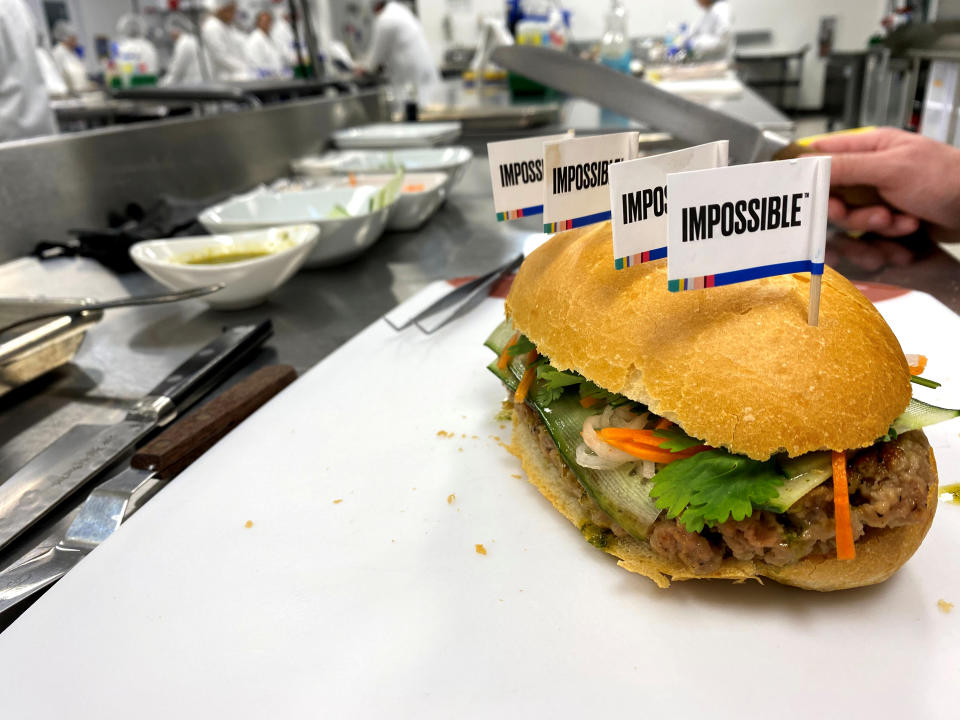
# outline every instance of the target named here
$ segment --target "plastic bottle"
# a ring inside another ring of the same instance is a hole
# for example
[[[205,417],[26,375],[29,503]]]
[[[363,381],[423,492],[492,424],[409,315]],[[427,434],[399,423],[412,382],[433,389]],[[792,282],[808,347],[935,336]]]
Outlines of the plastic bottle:
[[[606,25],[600,48],[600,59],[603,64],[621,72],[629,73],[632,54],[627,29],[627,16],[626,9],[622,0],[611,0],[609,12],[606,17]]]

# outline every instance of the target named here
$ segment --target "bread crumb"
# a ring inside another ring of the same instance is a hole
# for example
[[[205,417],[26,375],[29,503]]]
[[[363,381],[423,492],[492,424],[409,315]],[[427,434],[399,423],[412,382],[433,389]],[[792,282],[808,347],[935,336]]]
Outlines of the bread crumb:
[[[487,555],[487,553],[486,549],[483,544],[475,544],[475,552],[478,554],[483,555]]]
[[[939,599],[937,602],[939,609],[944,613],[950,613],[954,606],[954,604],[943,599]]]
[[[463,448],[461,447],[459,447],[458,450],[458,452],[463,452]]]
[[[342,502],[342,498],[337,498],[332,501],[333,504],[338,504]]]
[[[252,520],[248,520],[244,525],[244,527],[248,529],[253,527],[254,524]]]
[[[518,474],[512,474],[511,477],[514,478],[518,479],[522,479],[522,475]]]
[[[455,494],[451,493],[451,494],[447,496],[447,503],[452,505],[456,498]]]
[[[473,435],[472,434],[471,439],[479,439],[479,436],[477,435]]]
[[[466,439],[467,437],[466,433],[462,433],[461,436],[462,438]]]
[[[456,433],[452,433],[444,430],[440,430],[436,433],[438,437],[448,438],[453,437],[454,437]]]
[[[505,429],[506,426],[502,424],[500,424],[499,427],[501,429]]]
[[[495,441],[499,443],[501,442],[501,438],[498,436],[492,435],[488,436]]]

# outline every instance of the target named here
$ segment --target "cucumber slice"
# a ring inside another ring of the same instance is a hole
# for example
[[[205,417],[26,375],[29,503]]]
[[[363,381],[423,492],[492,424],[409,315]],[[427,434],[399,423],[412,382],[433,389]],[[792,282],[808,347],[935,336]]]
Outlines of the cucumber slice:
[[[946,421],[960,416],[960,410],[946,409],[930,405],[918,400],[911,398],[907,408],[893,423],[892,427],[898,434]]]
[[[582,486],[598,505],[632,536],[645,540],[651,526],[660,513],[649,493],[651,482],[643,477],[634,463],[626,464],[623,469],[600,471],[581,467],[576,462],[576,448],[580,445],[582,427],[587,417],[597,413],[592,410],[583,408],[576,396],[566,395],[551,403],[546,409],[529,402],[537,411],[555,442],[563,458]],[[487,368],[511,389],[516,389],[523,369],[522,363],[515,359],[506,370],[500,370],[494,361]],[[501,344],[501,349],[512,334],[512,329]]]
[[[769,503],[768,509],[778,513],[785,512],[802,497],[827,480],[832,476],[832,461],[830,452],[814,452],[795,458],[784,458],[779,461],[780,466],[788,478],[779,489],[778,497]]]
[[[515,331],[509,320],[504,320],[491,334],[485,342],[484,345],[490,349],[499,356],[513,335]]]

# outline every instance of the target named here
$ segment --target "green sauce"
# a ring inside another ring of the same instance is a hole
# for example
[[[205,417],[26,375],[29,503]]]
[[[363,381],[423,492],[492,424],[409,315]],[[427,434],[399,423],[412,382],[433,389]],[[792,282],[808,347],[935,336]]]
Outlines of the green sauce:
[[[958,483],[939,487],[939,494],[948,493],[952,495],[952,500],[949,501],[954,504],[960,504],[960,483]]]
[[[202,255],[189,256],[178,260],[178,262],[195,265],[209,265],[235,263],[258,258],[271,254],[272,250],[250,250],[246,251],[226,252],[219,253],[213,252]]]

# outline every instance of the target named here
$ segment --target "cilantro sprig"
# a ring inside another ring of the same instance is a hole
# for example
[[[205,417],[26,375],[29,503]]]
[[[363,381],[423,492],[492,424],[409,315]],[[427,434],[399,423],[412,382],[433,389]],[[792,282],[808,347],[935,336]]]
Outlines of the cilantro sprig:
[[[652,480],[651,496],[657,499],[656,506],[666,511],[667,518],[678,518],[689,532],[701,532],[705,526],[713,526],[729,519],[742,520],[777,497],[779,488],[786,478],[773,460],[761,462],[715,448],[672,463],[663,468]],[[669,436],[667,442],[676,445],[686,442]],[[671,432],[657,430],[658,434]]]

